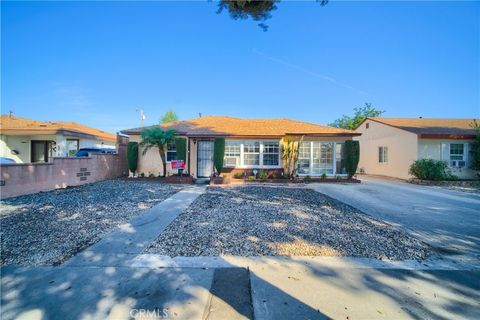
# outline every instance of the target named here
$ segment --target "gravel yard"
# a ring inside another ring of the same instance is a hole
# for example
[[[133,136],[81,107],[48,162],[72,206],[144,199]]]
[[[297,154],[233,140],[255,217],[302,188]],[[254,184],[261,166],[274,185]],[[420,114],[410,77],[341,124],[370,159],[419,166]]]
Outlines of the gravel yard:
[[[356,209],[310,189],[296,188],[248,186],[229,188],[211,187],[202,195],[166,229],[146,252],[172,256],[208,256],[225,254],[246,256],[267,255],[327,256],[347,256],[397,260],[426,258],[430,248],[422,242]]]
[[[55,265],[63,262],[78,252],[96,242],[106,233],[181,190],[181,186],[163,184],[159,182],[141,181],[118,179],[99,182],[72,188],[23,196],[2,200],[0,207],[1,265],[8,265],[17,264],[30,266],[41,265]]]

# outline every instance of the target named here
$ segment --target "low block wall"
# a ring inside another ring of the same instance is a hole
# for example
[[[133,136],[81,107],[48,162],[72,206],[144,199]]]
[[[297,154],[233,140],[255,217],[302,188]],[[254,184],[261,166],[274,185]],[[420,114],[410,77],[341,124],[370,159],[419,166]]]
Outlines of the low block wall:
[[[124,152],[117,154],[94,154],[90,157],[86,158],[54,158],[52,162],[48,163],[22,164],[10,164],[0,165],[1,177],[0,196],[2,199],[10,197],[34,193],[72,186],[76,186],[80,185],[127,175],[128,171]]]

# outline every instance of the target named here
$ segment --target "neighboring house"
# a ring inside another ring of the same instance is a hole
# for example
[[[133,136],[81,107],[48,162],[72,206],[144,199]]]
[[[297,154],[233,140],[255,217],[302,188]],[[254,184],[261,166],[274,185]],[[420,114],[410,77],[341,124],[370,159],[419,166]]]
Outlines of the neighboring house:
[[[408,174],[410,164],[419,159],[431,159],[447,161],[453,174],[461,178],[475,178],[475,173],[471,168],[470,144],[475,137],[475,130],[470,126],[474,119],[438,119],[416,118],[367,118],[355,129],[361,136],[354,138],[360,141],[360,155],[359,170],[369,174],[375,174],[407,179],[412,177]]]
[[[358,134],[352,131],[287,119],[244,119],[222,116],[209,116],[188,120],[158,125],[163,129],[174,129],[179,137],[187,138],[187,150],[186,171],[195,177],[210,177],[213,172],[213,151],[215,138],[225,138],[224,168],[229,171],[236,169],[261,169],[278,171],[282,169],[281,145],[280,140],[286,136],[294,136],[297,140],[302,140],[299,150],[299,175],[321,176],[323,174],[330,176],[345,174],[342,156],[342,150],[345,140],[350,140]],[[141,147],[139,151],[138,169],[139,173],[159,175],[162,171],[162,163],[157,149],[151,149],[143,156]],[[177,172],[171,169],[170,161],[176,159],[176,145],[170,144],[166,152],[167,166],[167,171],[170,175]],[[140,133],[144,127],[121,131],[130,136],[130,141],[141,141]]]
[[[53,157],[64,157],[73,156],[79,148],[96,147],[115,148],[116,135],[76,123],[72,122],[62,122],[40,121],[23,118],[12,115],[1,115],[0,124],[0,157],[12,158],[18,163],[48,162]]]

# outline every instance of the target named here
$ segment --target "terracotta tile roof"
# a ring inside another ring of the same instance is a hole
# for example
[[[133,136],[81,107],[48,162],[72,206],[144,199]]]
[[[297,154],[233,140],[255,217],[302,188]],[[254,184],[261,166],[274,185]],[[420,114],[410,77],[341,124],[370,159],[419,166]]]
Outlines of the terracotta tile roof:
[[[173,122],[159,125],[165,129],[171,129],[175,130],[179,133],[189,136],[226,136],[234,137],[263,136],[280,137],[289,134],[324,135],[345,135],[350,136],[358,134],[353,131],[347,130],[305,122],[287,119],[245,119],[223,116],[206,116],[189,120]],[[139,134],[143,128],[133,128],[121,131],[126,134]]]
[[[73,122],[38,121],[15,116],[1,115],[0,122],[0,133],[7,135],[19,135],[23,134],[27,135],[36,134],[54,134],[64,132],[71,135],[79,134],[88,136],[103,141],[116,141],[116,135],[77,123]]]
[[[378,122],[404,130],[414,133],[423,137],[446,137],[451,136],[453,139],[455,136],[474,137],[475,135],[475,130],[470,126],[474,119],[459,119],[437,118],[368,118],[363,121],[370,120]],[[480,123],[479,119],[475,120]]]

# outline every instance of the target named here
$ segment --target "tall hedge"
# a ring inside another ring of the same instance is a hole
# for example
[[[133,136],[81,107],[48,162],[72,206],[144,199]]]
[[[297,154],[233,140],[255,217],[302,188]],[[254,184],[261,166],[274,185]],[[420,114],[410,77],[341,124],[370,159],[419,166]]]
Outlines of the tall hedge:
[[[360,153],[360,148],[359,141],[350,140],[346,140],[348,141],[345,141],[345,161],[345,168],[347,173],[350,179],[354,174],[355,174],[358,166]]]
[[[186,152],[187,154],[186,145],[186,139],[184,138],[175,138],[176,152],[176,159],[186,161]]]
[[[224,160],[225,144],[225,139],[223,138],[216,138],[214,142],[214,164],[215,168],[219,174],[222,171],[223,167]]]
[[[135,173],[137,169],[138,165],[138,143],[136,142],[128,142],[127,147],[127,157],[128,167],[131,172]]]

